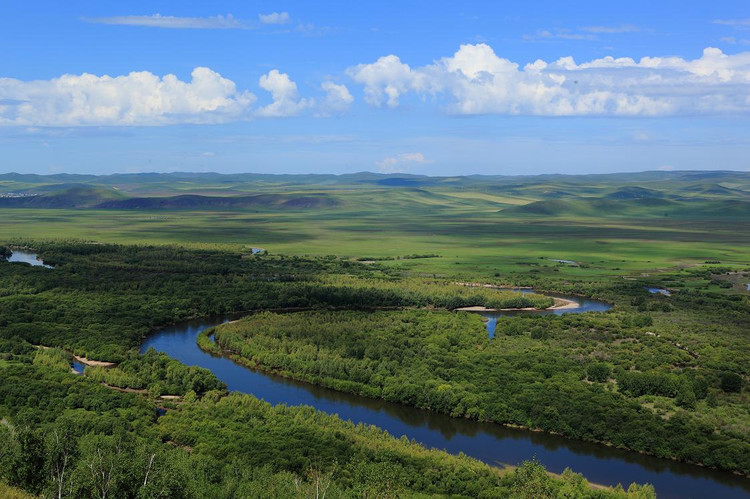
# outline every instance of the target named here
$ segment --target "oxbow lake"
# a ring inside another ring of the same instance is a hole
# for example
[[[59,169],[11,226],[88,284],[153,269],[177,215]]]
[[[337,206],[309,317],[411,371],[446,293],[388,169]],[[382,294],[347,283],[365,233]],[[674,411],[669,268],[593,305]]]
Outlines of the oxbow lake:
[[[463,453],[492,465],[517,464],[535,457],[552,472],[561,473],[567,466],[581,473],[591,482],[608,485],[622,484],[626,487],[632,482],[654,484],[659,498],[699,498],[712,497],[729,499],[750,497],[750,480],[728,473],[561,437],[447,416],[407,406],[345,393],[265,373],[242,366],[225,357],[209,355],[199,349],[195,340],[201,331],[234,319],[240,316],[222,316],[189,321],[162,329],[149,337],[142,345],[141,352],[153,347],[188,365],[200,366],[209,369],[232,390],[253,395],[272,404],[307,405],[328,413],[337,414],[343,419],[378,426],[397,438],[404,435],[430,448],[443,449],[454,454]],[[542,314],[578,313],[607,310],[609,306],[605,303],[574,296],[554,295],[581,303],[581,308],[535,312]],[[491,321],[504,313],[489,314],[488,331]]]
[[[6,260],[9,262],[19,262],[26,263],[33,266],[39,266],[51,269],[54,268],[50,265],[46,265],[42,260],[37,257],[37,254],[30,252],[19,250],[13,250],[12,255]]]

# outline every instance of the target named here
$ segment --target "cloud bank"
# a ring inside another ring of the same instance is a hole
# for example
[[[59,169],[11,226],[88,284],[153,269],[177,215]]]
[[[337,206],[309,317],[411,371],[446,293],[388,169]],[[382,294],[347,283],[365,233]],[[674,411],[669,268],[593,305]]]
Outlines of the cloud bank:
[[[426,106],[438,106],[448,113],[462,115],[596,116],[654,117],[686,115],[747,115],[750,111],[750,51],[729,55],[716,48],[706,48],[700,57],[691,60],[678,57],[604,58],[578,63],[570,56],[549,62],[537,60],[524,66],[497,55],[488,44],[462,45],[452,56],[441,58],[428,65],[413,68],[395,55],[386,55],[373,62],[350,67],[344,72],[361,87],[365,102],[373,106],[395,108],[408,96],[416,96]],[[261,118],[276,118],[307,114],[320,117],[341,115],[347,112],[355,99],[347,86],[329,81],[320,84],[317,96],[301,96],[296,83],[286,73],[273,69],[259,78],[258,86],[272,98],[261,104],[251,91],[238,89],[236,83],[205,66],[194,69],[189,80],[183,81],[171,74],[161,76],[144,71],[115,76],[89,74],[65,75],[47,80],[26,81],[0,77],[0,126],[146,126],[184,124],[210,124]]]
[[[488,44],[462,45],[453,56],[442,58],[429,65],[412,68],[395,55],[387,55],[372,63],[358,65],[348,69],[347,74],[357,83],[363,85],[365,101],[374,106],[396,107],[404,95],[409,94],[440,99],[448,112],[467,115],[486,114],[552,116],[664,116],[694,114],[715,114],[748,113],[750,109],[750,51],[728,56],[716,48],[706,48],[700,58],[689,60],[678,57],[645,57],[641,59],[607,57],[577,64],[572,57],[564,57],[552,62],[539,60],[523,66],[497,55]]]
[[[268,104],[254,109],[257,97],[248,90],[238,90],[235,83],[209,68],[199,67],[193,70],[190,81],[183,81],[171,74],[162,77],[146,71],[113,77],[89,74],[67,75],[49,80],[25,81],[0,77],[0,125],[13,126],[149,126],[183,124],[213,124],[261,118],[293,116],[309,110],[315,114],[325,115],[329,109],[342,110],[351,103],[352,97],[344,85],[324,86],[325,96],[319,104],[313,99],[303,99],[299,97],[296,83],[286,74],[275,69],[260,77],[259,86],[271,95],[272,101]]]

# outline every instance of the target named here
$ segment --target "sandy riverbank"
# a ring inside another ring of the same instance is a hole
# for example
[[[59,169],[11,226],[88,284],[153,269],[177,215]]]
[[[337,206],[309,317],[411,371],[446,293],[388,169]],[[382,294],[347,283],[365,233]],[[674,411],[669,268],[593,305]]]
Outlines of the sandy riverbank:
[[[116,366],[116,363],[112,362],[99,361],[87,359],[87,358],[73,355],[74,359],[79,362],[88,366],[105,367],[112,367]]]
[[[537,309],[532,307],[518,308],[505,308],[499,309],[480,306],[461,307],[454,310],[458,311],[479,312],[500,312],[523,311],[555,310],[572,309],[576,309],[582,307],[579,303],[573,300],[554,297],[555,303],[553,306],[543,309]]]

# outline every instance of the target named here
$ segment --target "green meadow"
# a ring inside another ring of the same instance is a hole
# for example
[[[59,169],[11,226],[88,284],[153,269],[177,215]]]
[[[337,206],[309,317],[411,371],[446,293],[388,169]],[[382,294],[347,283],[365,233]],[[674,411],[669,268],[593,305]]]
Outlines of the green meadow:
[[[565,177],[461,177],[449,179],[383,176],[304,176],[296,177],[220,176],[180,179],[170,175],[85,177],[74,183],[36,176],[0,176],[0,192],[40,193],[25,204],[1,202],[0,239],[79,239],[105,242],[202,246],[261,247],[274,254],[347,256],[354,258],[396,258],[389,263],[412,272],[463,276],[526,275],[530,272],[552,278],[566,276],[596,279],[652,272],[715,261],[733,265],[750,265],[750,175],[734,173],[698,174],[665,174],[652,178],[654,174]],[[163,200],[176,196],[190,197],[178,206],[138,208],[130,199]],[[249,201],[227,208],[214,201],[243,197]],[[436,258],[397,260],[405,255],[440,255]],[[554,259],[576,261],[579,267],[556,263]]]

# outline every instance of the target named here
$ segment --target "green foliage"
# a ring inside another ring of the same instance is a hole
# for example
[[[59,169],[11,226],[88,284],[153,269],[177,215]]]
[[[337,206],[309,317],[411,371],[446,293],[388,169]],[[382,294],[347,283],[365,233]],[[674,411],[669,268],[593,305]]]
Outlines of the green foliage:
[[[613,314],[585,316],[499,317],[494,341],[488,338],[479,316],[471,314],[420,310],[360,312],[349,311],[282,313],[262,312],[214,329],[215,345],[205,334],[199,342],[214,352],[229,351],[234,359],[248,365],[347,392],[394,401],[455,416],[535,428],[583,439],[604,442],[664,457],[674,456],[727,469],[750,470],[750,443],[747,436],[736,431],[710,432],[699,414],[687,413],[699,408],[694,386],[706,393],[708,369],[668,369],[670,365],[693,358],[679,348],[652,335],[645,334],[640,327]],[[679,417],[663,418],[657,411],[643,410],[649,396],[671,399],[672,412],[680,410]],[[581,362],[581,358],[608,357],[612,362]],[[534,331],[544,330],[547,336],[541,347]]]
[[[308,407],[273,406],[248,395],[210,391],[200,400],[190,391],[179,408],[156,420],[154,406],[147,400],[134,395],[109,390],[94,381],[46,366],[27,364],[21,374],[32,383],[18,383],[19,368],[0,368],[0,373],[12,383],[0,397],[0,461],[0,492],[11,491],[3,496],[25,498],[21,493],[7,487],[4,483],[47,497],[198,498],[264,497],[295,498],[315,497],[315,492],[325,492],[326,497],[511,497],[514,484],[525,481],[475,460],[425,448],[404,438],[396,439],[375,427],[348,422]],[[580,497],[622,497],[612,490],[600,492],[584,488]],[[45,405],[39,406],[30,396],[45,387]],[[553,488],[565,487],[565,481],[547,477]],[[86,407],[77,406],[74,401],[86,402]],[[83,396],[71,398],[71,391]]]
[[[590,267],[564,268],[558,281],[541,272],[532,281],[546,289],[592,295],[618,304],[613,313],[540,317],[524,316],[499,318],[496,338],[490,342],[478,316],[435,310],[325,312],[321,310],[423,307],[434,309],[471,305],[498,307],[548,307],[549,297],[456,285],[453,279],[403,276],[402,268],[388,268],[331,257],[252,256],[237,250],[61,243],[34,244],[54,270],[0,263],[0,417],[30,425],[29,438],[11,440],[3,459],[22,454],[31,467],[18,466],[10,479],[35,492],[50,493],[49,474],[66,450],[56,447],[46,431],[62,417],[71,417],[80,428],[72,454],[78,462],[93,448],[128,450],[116,458],[141,464],[143,442],[173,441],[161,448],[178,468],[167,473],[173,478],[188,470],[184,495],[218,497],[275,487],[283,497],[293,482],[296,495],[332,475],[331,493],[422,493],[500,496],[510,492],[511,481],[485,482],[481,489],[462,484],[473,480],[427,458],[404,475],[398,471],[410,453],[382,444],[400,458],[383,462],[383,450],[368,437],[342,430],[328,419],[302,428],[283,414],[258,409],[237,411],[247,418],[235,420],[220,383],[200,370],[180,365],[153,351],[141,357],[132,351],[152,329],[186,318],[219,313],[285,308],[314,308],[301,314],[262,313],[216,331],[219,341],[251,364],[338,389],[409,404],[458,416],[536,428],[650,453],[748,473],[749,448],[745,392],[721,391],[723,371],[746,376],[750,353],[745,332],[750,324],[750,303],[747,298],[693,289],[712,272],[687,270],[672,297],[649,296],[640,282],[599,282],[571,277],[571,272],[587,272]],[[139,387],[154,394],[184,394],[184,406],[156,422],[156,408],[141,397],[109,391],[95,380],[122,387]],[[70,375],[63,350],[38,351],[29,343],[63,347],[90,358],[122,362],[115,370],[87,369],[87,378]],[[612,365],[612,374],[592,384],[585,381],[591,364]],[[223,331],[248,323],[262,326],[256,330],[222,338]],[[119,487],[136,487],[133,474],[111,481]],[[93,481],[81,485],[80,496],[91,495],[98,485]],[[308,440],[314,443],[317,456],[298,454]],[[198,340],[203,348],[221,350],[205,334]],[[135,441],[117,440],[123,427],[135,435]],[[401,265],[422,265],[422,260],[394,261]],[[582,487],[572,477],[567,486],[574,491]],[[217,461],[214,468],[202,465],[204,459]],[[264,462],[249,454],[259,448]],[[304,412],[293,412],[295,418],[313,417]]]
[[[52,348],[46,349],[40,348],[36,353],[33,362],[36,365],[41,365],[46,366],[63,371],[69,371],[71,368],[72,359],[73,359],[72,355],[68,352],[59,348]]]
[[[144,336],[156,327],[193,317],[271,308],[428,306],[451,308],[468,305],[482,305],[490,307],[545,307],[552,304],[551,298],[416,279],[389,278],[365,265],[344,260],[323,258],[247,257],[240,253],[211,250],[191,250],[173,247],[96,245],[77,243],[38,243],[46,262],[56,264],[54,271],[26,266],[0,265],[0,290],[12,290],[6,294],[0,292],[0,338],[20,337],[34,344],[64,347],[80,355],[99,360],[125,361],[128,350],[137,346]]]
[[[526,461],[514,473],[512,485],[512,495],[520,499],[553,499],[555,496],[555,489],[553,481],[541,464],[535,461]]]
[[[606,382],[610,376],[611,370],[611,366],[607,364],[603,363],[591,363],[586,368],[587,377],[590,381],[601,382]]]
[[[731,372],[725,372],[721,374],[721,388],[726,392],[740,392],[742,388],[743,381],[742,377],[735,373]]]
[[[226,388],[211,372],[206,369],[192,366],[188,367],[162,353],[149,349],[144,355],[132,353],[115,368],[89,367],[85,368],[85,375],[97,381],[121,388],[156,390],[162,395],[183,395],[190,390],[199,396],[210,390],[222,390]]]

